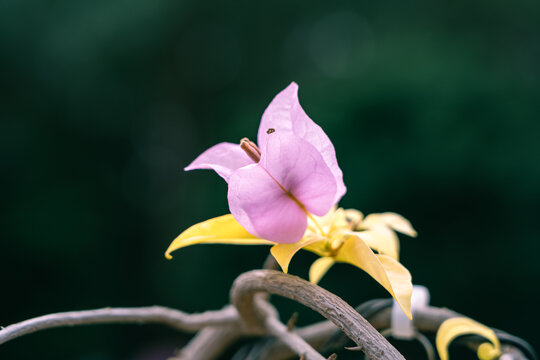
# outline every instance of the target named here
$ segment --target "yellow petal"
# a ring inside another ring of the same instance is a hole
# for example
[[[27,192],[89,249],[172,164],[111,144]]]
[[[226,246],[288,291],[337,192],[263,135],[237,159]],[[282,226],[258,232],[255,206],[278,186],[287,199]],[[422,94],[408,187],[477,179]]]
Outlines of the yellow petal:
[[[308,221],[307,232],[311,234],[316,234],[320,235],[325,234],[329,234],[335,226],[339,224],[345,226],[347,223],[344,214],[343,209],[334,206],[328,213],[322,216],[316,216],[311,213],[308,217]]]
[[[315,235],[304,238],[298,242],[290,244],[275,244],[271,249],[271,253],[282,269],[283,273],[287,273],[289,264],[294,254],[304,247],[317,242],[323,242],[321,237]]]
[[[342,208],[336,208],[331,217],[327,217],[327,223],[322,223],[327,235],[338,229],[348,227],[349,223],[346,213]]]
[[[313,224],[313,220],[314,220],[321,226],[331,225],[338,210],[337,206],[333,206],[325,215],[321,216],[311,215],[313,216],[308,218],[308,228],[310,225],[314,227],[316,226]]]
[[[309,278],[311,283],[317,284],[320,280],[326,273],[331,266],[335,263],[334,259],[331,257],[321,257],[314,262],[311,266],[309,272]]]
[[[370,228],[378,224],[384,224],[397,231],[412,237],[417,237],[417,233],[414,229],[409,221],[400,215],[395,213],[389,212],[384,213],[376,214],[371,214],[366,217],[362,223],[362,226],[366,228]]]
[[[363,213],[361,211],[354,209],[348,209],[344,211],[347,219],[355,225],[356,228],[356,225],[360,224],[364,217]]]
[[[452,318],[445,321],[440,326],[436,336],[436,346],[441,360],[449,360],[448,347],[453,340],[459,336],[472,334],[481,336],[489,340],[492,343],[484,343],[479,346],[477,354],[480,360],[491,360],[500,357],[500,344],[498,339],[493,330],[469,318],[460,317],[458,318]]]
[[[330,254],[328,246],[327,238],[320,237],[322,241],[320,241],[312,242],[303,246],[304,251],[305,250],[310,251],[322,257],[330,256]]]
[[[384,254],[389,256],[393,258],[394,260],[399,261],[399,240],[397,236],[394,231],[385,226],[378,225],[366,231],[354,232],[348,232],[358,236],[367,243],[368,246],[380,254]]]
[[[394,298],[409,319],[412,319],[411,308],[412,282],[410,273],[405,267],[388,255],[380,254],[375,254],[365,242],[359,237],[354,235],[350,235],[336,256],[334,261],[348,263],[358,267],[365,271],[384,287]]]
[[[246,245],[271,245],[275,243],[266,240],[260,239],[247,232],[234,218],[231,214],[229,214],[204,221],[192,226],[180,234],[170,245],[165,254],[166,258],[171,259],[170,253],[183,247],[198,244],[223,244]]]

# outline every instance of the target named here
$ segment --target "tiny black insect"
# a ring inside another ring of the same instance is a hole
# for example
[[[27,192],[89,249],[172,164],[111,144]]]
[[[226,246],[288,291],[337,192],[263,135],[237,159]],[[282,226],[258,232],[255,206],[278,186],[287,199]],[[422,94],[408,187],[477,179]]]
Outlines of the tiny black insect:
[[[270,128],[267,130],[267,134],[271,134],[275,132],[275,129],[274,128]]]

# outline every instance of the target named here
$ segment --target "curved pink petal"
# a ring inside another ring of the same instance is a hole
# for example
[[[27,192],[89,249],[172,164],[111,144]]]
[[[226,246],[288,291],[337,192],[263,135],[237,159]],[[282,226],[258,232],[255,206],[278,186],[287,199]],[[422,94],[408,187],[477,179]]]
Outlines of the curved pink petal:
[[[268,135],[266,146],[262,150],[261,164],[286,191],[290,192],[309,212],[319,216],[325,215],[333,206],[337,187],[336,181],[330,169],[316,148],[306,141],[292,134],[282,133],[278,131]]]
[[[253,163],[253,162],[246,153],[242,150],[238,144],[224,142],[216,145],[206,150],[200,155],[189,165],[184,170],[186,171],[198,169],[213,169],[223,178],[228,182],[231,175],[234,171],[242,167]]]
[[[253,164],[239,169],[233,173],[229,180],[228,198],[230,210],[235,218],[248,232],[258,237],[279,243],[293,243],[301,240],[307,226],[307,218],[305,213],[300,207],[259,164]]]
[[[300,105],[298,98],[298,85],[293,81],[289,86],[278,94],[272,101],[265,111],[262,117],[258,132],[258,144],[262,149],[272,134],[268,134],[270,128],[276,132],[283,133],[292,133],[307,141],[317,149],[320,153],[325,162],[330,169],[336,181],[337,187],[334,197],[334,203],[337,203],[346,192],[346,188],[343,182],[343,175],[337,161],[334,147],[330,140],[321,127],[316,124],[309,118]]]

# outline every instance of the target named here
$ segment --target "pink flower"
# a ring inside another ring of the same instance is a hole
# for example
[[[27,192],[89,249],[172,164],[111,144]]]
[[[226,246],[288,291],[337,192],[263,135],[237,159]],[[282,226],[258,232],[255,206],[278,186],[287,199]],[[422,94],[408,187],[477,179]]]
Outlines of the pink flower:
[[[259,147],[247,139],[243,139],[240,145],[226,142],[215,145],[198,156],[185,170],[204,169],[213,169],[229,183],[228,197],[229,207],[235,219],[252,235],[278,243],[294,243],[302,239],[307,226],[307,217],[312,215],[323,216],[339,201],[346,191],[341,170],[338,166],[333,145],[323,130],[307,116],[298,101],[298,85],[293,82],[275,97],[263,114],[257,136]]]

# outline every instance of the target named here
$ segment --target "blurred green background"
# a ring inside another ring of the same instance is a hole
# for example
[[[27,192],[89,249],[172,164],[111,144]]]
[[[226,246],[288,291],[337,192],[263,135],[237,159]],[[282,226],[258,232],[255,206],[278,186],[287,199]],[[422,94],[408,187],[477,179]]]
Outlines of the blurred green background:
[[[175,236],[194,223],[228,212],[225,181],[209,171],[186,173],[181,170],[201,152],[216,142],[255,138],[260,117],[273,96],[294,80],[300,84],[300,100],[308,115],[323,127],[334,143],[348,190],[340,205],[370,212],[395,211],[409,218],[420,234],[417,239],[402,238],[402,262],[412,273],[414,282],[430,287],[433,305],[449,307],[485,323],[525,338],[538,348],[540,280],[538,221],[540,198],[540,2],[531,0],[503,1],[358,1],[250,2],[154,0],[58,1],[4,0],[0,2],[0,185],[2,189],[0,235],[1,292],[0,326],[45,313],[110,306],[165,305],[192,312],[218,308],[227,303],[229,286],[239,273],[260,267],[269,251],[264,247],[197,246],[178,251],[172,261],[165,260],[163,253]],[[190,337],[159,326],[113,325],[53,330],[24,337],[0,347],[0,359],[163,359]],[[352,304],[387,295],[363,272],[344,264],[333,268],[321,284]],[[304,276],[315,255],[304,253],[294,259],[290,272]],[[295,307],[290,302],[277,300],[285,319]],[[320,318],[308,311],[300,315],[299,326]]]

